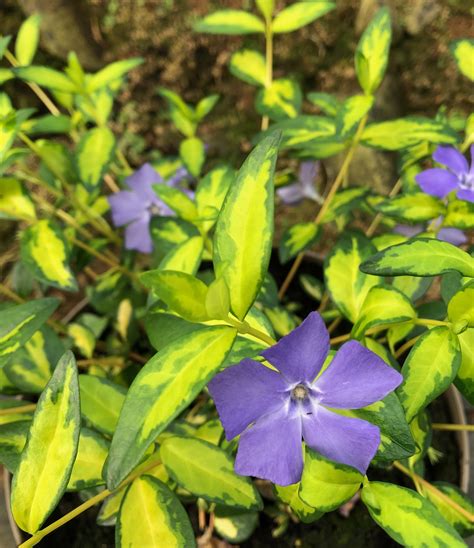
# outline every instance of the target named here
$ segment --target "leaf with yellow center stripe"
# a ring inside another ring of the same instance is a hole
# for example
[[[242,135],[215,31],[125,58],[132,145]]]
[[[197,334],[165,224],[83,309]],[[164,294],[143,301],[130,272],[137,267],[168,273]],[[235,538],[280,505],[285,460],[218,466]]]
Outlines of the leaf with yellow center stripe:
[[[283,235],[279,247],[279,254],[280,260],[283,264],[294,257],[299,253],[311,247],[317,240],[320,234],[320,227],[312,222],[301,222],[303,223],[298,223],[288,228]]]
[[[241,321],[253,303],[264,280],[268,267],[272,245],[273,229],[274,192],[273,179],[280,137],[280,133],[274,133],[261,141],[249,155],[239,171],[236,181],[228,191],[217,222],[214,240],[214,254],[213,259],[217,277],[223,277],[229,289],[231,300],[231,310]]]
[[[59,300],[52,298],[45,298],[32,301],[28,303],[12,306],[8,308],[8,313],[0,315],[0,366],[5,365],[11,358],[14,353],[22,347],[50,316],[58,306]]]
[[[410,352],[403,366],[402,371],[404,381],[397,391],[406,413],[407,420],[410,421],[424,408],[449,387],[457,373],[461,362],[461,352],[457,337],[448,327],[440,326],[429,330],[420,337]]]
[[[80,435],[78,449],[77,453],[67,487],[68,492],[97,486],[103,484],[102,470],[108,453],[109,443],[99,434],[87,428],[82,427]]]
[[[135,480],[128,488],[121,504],[116,527],[115,541],[117,548],[141,548],[145,547],[192,548],[196,546],[194,535],[190,522],[185,510],[175,495],[164,483],[149,475],[143,475]]]
[[[68,263],[69,257],[69,251],[67,243],[58,227],[48,220],[40,220],[35,224],[26,229],[23,233],[21,239],[21,256],[23,261],[28,267],[36,279],[48,285],[66,290],[73,291],[77,291],[77,285]]]
[[[11,505],[14,518],[20,528],[30,533],[36,532],[54,509],[66,489],[78,448],[80,425],[79,394],[77,371],[74,357],[71,352],[66,352],[60,360],[50,381],[40,397],[29,432],[25,448],[22,453],[20,462],[13,479]]]
[[[0,178],[0,217],[4,217],[14,219],[29,220],[29,221],[37,219],[34,205],[26,192],[20,182],[19,182],[13,178]]]
[[[177,415],[190,404],[200,391],[218,370],[232,347],[236,334],[236,330],[228,327],[206,327],[187,334],[164,348],[143,367],[133,382],[127,395],[112,442],[106,468],[107,485],[114,489],[138,463],[150,445]]]
[[[238,475],[234,472],[232,459],[226,452],[212,444],[199,439],[175,436],[165,439],[160,448],[160,456],[170,476],[180,485],[195,495],[220,504],[249,510],[262,508],[262,501],[256,489],[248,478]]]

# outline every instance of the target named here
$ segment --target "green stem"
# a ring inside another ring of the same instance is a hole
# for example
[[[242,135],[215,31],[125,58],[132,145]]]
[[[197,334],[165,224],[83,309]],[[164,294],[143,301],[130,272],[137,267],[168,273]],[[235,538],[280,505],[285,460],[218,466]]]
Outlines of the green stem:
[[[359,123],[357,131],[339,172],[331,187],[331,188],[323,204],[313,221],[316,224],[320,224],[328,210],[347,173],[354,154],[358,144],[361,138],[368,119],[368,115],[365,115]],[[297,256],[279,291],[278,295],[281,300],[284,296],[299,268],[304,257],[304,252],[300,252]]]
[[[452,424],[436,423],[432,423],[432,428],[436,430],[449,431],[465,431],[474,432],[474,425],[470,424]]]
[[[272,337],[265,333],[251,326],[246,322],[241,322],[230,317],[227,317],[225,321],[230,325],[236,328],[240,334],[248,334],[253,336],[259,339],[264,342],[270,346],[271,346],[277,343]]]
[[[272,84],[273,76],[273,37],[272,24],[271,19],[266,19],[265,36],[265,43],[266,47],[265,56],[265,88],[269,88]],[[263,131],[268,129],[269,123],[269,116],[262,116],[261,129]]]
[[[29,412],[30,411],[34,411],[36,408],[36,404],[32,403],[32,404],[25,405],[11,408],[0,409],[0,416],[13,414]]]
[[[138,477],[161,464],[161,460],[156,459],[156,460],[146,463],[135,471],[127,478],[113,491],[106,489],[97,495],[91,498],[62,517],[43,529],[37,532],[30,538],[26,541],[20,544],[18,548],[27,548],[35,545],[46,536],[60,527],[73,519],[91,507],[97,504],[111,495],[115,493],[133,481]]]
[[[377,213],[377,214],[372,221],[370,225],[366,231],[366,236],[370,238],[372,236],[382,220],[383,216],[381,213]],[[402,180],[403,179],[399,178],[388,195],[389,199],[394,196],[401,190],[402,186]]]

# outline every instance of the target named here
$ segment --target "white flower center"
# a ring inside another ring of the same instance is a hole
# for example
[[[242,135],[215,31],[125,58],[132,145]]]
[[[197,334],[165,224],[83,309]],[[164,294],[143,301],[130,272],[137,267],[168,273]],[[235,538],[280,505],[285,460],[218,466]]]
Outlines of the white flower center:
[[[307,398],[309,392],[307,388],[303,385],[302,384],[298,384],[292,389],[291,394],[291,395],[293,399],[301,401]]]
[[[459,176],[459,184],[463,190],[470,190],[474,191],[474,174],[467,173],[463,173],[463,174]]]

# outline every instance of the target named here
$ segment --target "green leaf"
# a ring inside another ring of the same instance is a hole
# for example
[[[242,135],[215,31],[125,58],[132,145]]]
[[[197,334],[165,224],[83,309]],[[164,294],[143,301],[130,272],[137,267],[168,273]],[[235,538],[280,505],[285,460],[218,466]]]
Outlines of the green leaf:
[[[312,298],[317,301],[321,301],[324,291],[324,285],[320,280],[309,274],[302,274],[299,278],[300,283],[304,291]]]
[[[433,503],[444,518],[461,536],[466,537],[474,534],[474,526],[473,521],[469,522],[464,515],[463,515],[454,508],[446,503],[437,493],[430,489],[423,489],[424,495]],[[432,485],[464,509],[474,515],[474,504],[470,498],[458,487],[446,482],[433,482]]]
[[[0,67],[0,85],[1,85],[8,81],[13,79],[15,76],[14,72],[10,69],[5,69],[7,68]]]
[[[279,255],[281,263],[285,263],[289,260],[312,246],[318,239],[320,235],[320,227],[314,223],[310,222],[302,222],[289,227],[282,235],[279,248]]]
[[[418,413],[448,388],[456,375],[461,361],[461,353],[457,338],[448,327],[440,326],[429,330],[420,337],[408,355],[402,369],[404,381],[397,391],[406,413],[407,420],[411,421]]]
[[[126,392],[125,388],[105,378],[95,376],[87,374],[80,374],[79,379],[81,406],[81,412],[83,419],[95,429],[107,435],[112,436],[115,430],[119,417],[121,409],[125,400]]]
[[[346,100],[338,111],[336,119],[336,133],[342,137],[346,137],[351,135],[355,131],[363,117],[369,112],[373,105],[374,101],[374,97],[370,95],[356,95]]]
[[[165,440],[160,447],[160,456],[170,476],[182,487],[194,494],[207,500],[228,506],[246,509],[261,509],[263,505],[260,496],[249,478],[237,475],[234,471],[232,458],[223,450],[208,442],[194,438],[178,437],[172,437]]]
[[[229,327],[206,327],[187,334],[164,348],[143,367],[135,378],[128,392],[112,442],[106,469],[107,486],[115,488],[141,459],[150,445],[172,420],[188,406],[204,386],[219,369],[231,348],[237,332]]]
[[[264,15],[265,19],[271,19],[275,5],[275,0],[256,0],[256,4],[262,15]]]
[[[472,81],[474,81],[474,67],[472,61],[474,54],[474,39],[460,39],[462,40],[457,40],[450,43],[450,50],[455,59],[459,69],[462,74]]]
[[[254,301],[262,284],[268,268],[271,250],[273,233],[274,188],[273,179],[280,136],[278,133],[269,136],[259,143],[247,158],[239,171],[236,181],[228,191],[217,222],[214,239],[214,254],[213,259],[217,277],[223,277],[230,291],[232,311],[239,319],[243,319]]]
[[[185,319],[192,321],[204,321],[209,319],[205,304],[208,287],[202,281],[197,278],[186,273],[168,270],[155,270],[146,272],[141,275],[141,280],[145,286],[150,288],[158,297],[164,301],[171,310],[177,313]]]
[[[458,140],[458,135],[452,128],[443,122],[427,118],[411,116],[383,122],[369,124],[365,129],[362,135],[361,142],[367,146],[389,150],[399,150],[411,147],[421,142],[426,142],[438,144],[455,144]]]
[[[76,85],[63,73],[48,67],[31,65],[27,67],[19,67],[12,69],[16,76],[28,82],[35,83],[42,87],[56,91],[70,93],[75,93],[78,91]]]
[[[197,215],[197,209],[194,203],[182,190],[163,184],[153,184],[152,187],[155,192],[163,202],[185,220],[192,221],[196,219]]]
[[[474,406],[474,329],[468,329],[457,336],[458,338],[461,350],[461,364],[459,368],[455,382],[456,387],[460,390],[466,399]]]
[[[61,498],[67,486],[78,447],[80,426],[79,391],[76,363],[72,352],[66,352],[59,362],[50,381],[43,392],[38,402],[21,460],[13,478],[11,506],[15,521],[21,529],[32,534],[39,529]]]
[[[34,221],[36,218],[35,206],[20,182],[13,178],[10,177],[6,178],[0,178],[0,218],[4,217],[5,218]]]
[[[330,222],[336,220],[340,217],[354,211],[359,205],[364,197],[369,193],[369,189],[366,187],[350,187],[342,190],[336,193],[328,209],[324,215],[321,222],[324,223]]]
[[[274,33],[285,33],[293,31],[309,24],[332,10],[336,7],[335,3],[331,1],[319,0],[307,1],[297,2],[285,8],[276,15],[272,24],[272,29]]]
[[[328,459],[306,447],[304,467],[299,494],[302,500],[314,508],[322,512],[329,512],[339,507],[345,502],[354,496],[359,489],[363,479],[363,475],[352,467],[334,462]]]
[[[384,76],[388,62],[390,46],[392,34],[390,11],[386,8],[380,8],[365,30],[357,46],[355,56],[355,65],[357,77],[362,88],[366,94],[372,94],[380,85]]]
[[[109,443],[99,434],[83,426],[80,433],[78,449],[67,487],[67,491],[74,491],[91,488],[105,483],[102,477],[102,469],[108,453]]]
[[[148,336],[153,347],[158,351],[185,335],[201,328],[200,324],[190,322],[172,313],[160,312],[149,313],[145,318],[145,328]]]
[[[193,176],[198,177],[200,173],[205,160],[205,154],[204,143],[198,137],[191,137],[182,141],[180,145],[180,156],[184,164],[188,170]]]
[[[238,78],[250,84],[260,86],[265,86],[266,72],[265,58],[257,51],[248,49],[244,49],[236,52],[232,55],[229,66],[231,73]]]
[[[0,319],[0,366],[5,365],[16,351],[20,349],[32,336],[35,331],[45,322],[58,306],[59,302],[56,298],[37,299],[24,304],[15,305],[8,308],[8,314],[3,313]]]
[[[205,175],[199,183],[196,190],[195,199],[199,217],[206,220],[201,221],[202,228],[206,232],[210,230],[214,225],[220,211],[228,190],[235,178],[235,173],[233,169],[226,165],[216,167]]]
[[[29,135],[48,134],[54,133],[56,134],[69,133],[72,128],[71,118],[64,115],[46,115],[29,120],[22,125],[22,130]]]
[[[24,21],[20,27],[16,40],[15,47],[15,55],[19,64],[22,65],[29,65],[33,59],[37,50],[39,39],[41,17],[37,14],[33,14]]]
[[[278,498],[290,507],[293,513],[304,523],[311,523],[317,520],[324,515],[324,513],[305,503],[299,495],[300,483],[298,483],[285,486],[274,485],[275,492]]]
[[[17,351],[9,362],[4,367],[5,373],[10,381],[25,393],[41,393],[45,387],[51,376],[54,366],[64,352],[65,348],[63,343],[52,329],[44,325],[39,331],[34,332],[30,339]]]
[[[249,512],[226,507],[218,506],[215,511],[214,523],[216,532],[224,539],[234,544],[241,543],[249,539],[256,528],[258,524],[258,520],[259,516],[258,512],[252,511]]]
[[[374,255],[360,265],[362,272],[383,276],[398,276],[402,275],[425,276],[433,276],[442,274],[452,271],[456,271],[467,277],[474,277],[474,258],[451,244],[434,239],[424,238],[416,238],[404,243],[392,246]]]
[[[362,305],[370,289],[380,283],[381,279],[377,276],[368,276],[359,270],[360,264],[374,252],[375,248],[368,238],[359,233],[345,233],[338,241],[326,258],[325,262],[324,273],[327,289],[333,301],[342,313],[353,323],[357,320]]]
[[[196,106],[195,111],[195,116],[199,122],[210,113],[218,101],[220,97],[218,94],[213,94],[200,100]]]
[[[109,85],[121,78],[127,73],[144,62],[145,61],[141,58],[136,57],[111,63],[90,77],[87,83],[87,92],[92,93],[99,89]]]
[[[3,57],[5,52],[8,47],[11,40],[11,36],[7,36],[9,35],[2,37],[0,37],[0,61]]]
[[[171,90],[164,88],[160,88],[158,91],[161,96],[165,98],[169,106],[169,110],[170,116],[177,129],[187,137],[193,137],[197,128],[197,124],[195,118],[195,113],[192,107],[185,103],[180,96]]]
[[[383,214],[401,221],[414,222],[420,222],[432,220],[445,213],[446,207],[440,199],[421,192],[415,192],[413,193],[407,193],[401,196],[391,198],[380,202],[375,205],[375,209]]]
[[[204,242],[202,236],[196,236],[178,245],[168,252],[159,264],[159,270],[172,270],[189,274],[195,275],[201,263]]]
[[[205,305],[208,316],[213,319],[227,319],[230,311],[230,298],[228,289],[223,278],[218,278],[209,285],[206,296]]]
[[[307,99],[314,105],[320,108],[322,112],[329,116],[335,117],[342,105],[341,104],[336,97],[327,93],[319,92],[311,92],[307,94]]]
[[[82,137],[77,147],[75,159],[78,172],[80,179],[88,190],[92,191],[96,189],[101,182],[104,174],[113,158],[116,144],[114,135],[110,129],[106,127],[98,127],[90,130]]]
[[[185,510],[176,496],[164,483],[149,475],[144,475],[134,480],[127,489],[121,504],[115,531],[115,545],[119,548],[160,546],[165,547],[184,547],[194,548],[196,544],[192,528]]]
[[[379,482],[366,482],[362,490],[362,500],[367,507],[372,518],[394,540],[404,546],[431,546],[455,548],[465,547],[464,543],[457,533],[443,518],[433,505],[426,499],[410,489],[387,483]]]
[[[21,256],[22,260],[28,267],[35,278],[48,285],[70,291],[76,291],[78,286],[68,263],[69,259],[69,250],[68,245],[60,229],[49,220],[43,219],[32,225],[25,230],[21,237]]]
[[[352,336],[355,338],[361,338],[366,331],[372,327],[382,324],[386,325],[393,324],[413,319],[417,315],[409,299],[402,293],[393,287],[385,285],[378,285],[370,289],[365,299],[359,312],[358,318],[352,330]]]
[[[10,473],[14,474],[18,467],[21,457],[22,452],[24,448],[31,423],[31,416],[26,420],[18,420],[13,422],[0,425],[0,462]]]
[[[319,144],[329,142],[335,138],[335,121],[329,118],[321,116],[300,115],[292,119],[283,120],[273,124],[269,132],[276,130],[282,130],[282,146],[288,148],[300,148],[304,146],[306,150],[310,145],[315,146]],[[268,134],[267,131],[264,135]]]
[[[282,78],[273,81],[270,86],[260,89],[257,95],[255,104],[257,112],[263,115],[268,115],[271,119],[278,120],[288,118],[295,118],[299,113],[301,109],[302,97],[300,86],[293,80],[286,78]]]
[[[448,204],[446,213],[443,225],[447,227],[453,227],[461,229],[469,229],[474,228],[474,203],[461,200],[451,200]]]
[[[78,323],[73,322],[67,325],[67,331],[68,335],[72,338],[74,346],[78,349],[85,358],[91,358],[93,355],[96,343],[96,338],[90,329],[87,327]]]
[[[199,32],[217,34],[238,35],[256,33],[265,33],[265,27],[263,21],[254,15],[250,13],[240,10],[226,9],[228,10],[220,10],[209,14],[197,22],[194,26],[194,31]]]
[[[464,324],[471,328],[474,327],[474,285],[470,284],[459,291],[453,296],[448,304],[447,310],[449,319],[453,324]]]

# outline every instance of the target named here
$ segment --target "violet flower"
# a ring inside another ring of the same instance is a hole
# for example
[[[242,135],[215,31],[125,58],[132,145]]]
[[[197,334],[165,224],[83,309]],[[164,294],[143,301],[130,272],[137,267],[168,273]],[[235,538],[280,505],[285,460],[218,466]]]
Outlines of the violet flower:
[[[304,198],[307,198],[317,202],[317,203],[321,203],[321,197],[314,187],[314,182],[318,174],[320,162],[307,161],[301,163],[297,182],[277,189],[277,193],[284,203],[288,205],[296,204]]]
[[[428,169],[418,174],[415,178],[422,190],[428,194],[442,198],[451,192],[457,189],[456,195],[458,199],[474,202],[474,144],[470,148],[471,154],[471,165],[469,166],[467,161],[463,155],[456,149],[450,146],[438,146],[433,155],[433,159],[438,163],[446,166],[446,169],[440,168],[434,168]]]
[[[440,228],[437,234],[437,239],[444,241],[453,245],[458,246],[465,244],[467,241],[466,235],[459,229],[450,227]],[[405,236],[411,238],[425,231],[425,226],[421,224],[417,224],[415,225],[398,225],[394,228],[394,232]],[[442,218],[440,218],[438,223],[442,222]]]
[[[355,341],[349,341],[342,346],[327,369],[318,377],[330,349],[329,334],[320,315],[314,311],[294,330],[274,345],[260,354],[279,371],[274,371],[254,360],[246,359],[218,374],[208,385],[218,411],[228,440],[240,434],[240,440],[235,465],[236,472],[269,480],[281,486],[299,482],[303,468],[302,438],[309,447],[331,460],[351,466],[364,474],[380,444],[380,432],[378,427],[361,419],[344,416],[328,409],[359,409],[382,399],[402,382],[402,376],[371,351]]]
[[[151,185],[158,183],[164,183],[163,179],[150,164],[146,163],[124,181],[130,190],[123,190],[107,197],[110,204],[113,223],[116,227],[125,226],[125,248],[151,254],[153,248],[153,244],[150,234],[149,226],[152,216],[156,215],[167,216],[174,215],[173,211],[162,201],[158,198]],[[171,186],[176,186],[189,176],[188,171],[181,167],[166,183]],[[188,195],[192,195],[191,191],[185,191]]]

